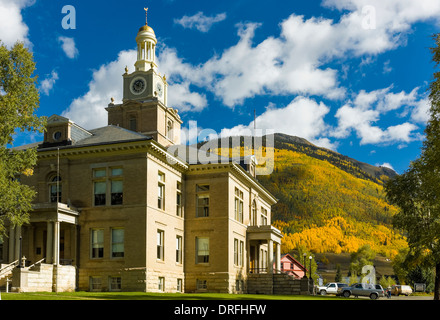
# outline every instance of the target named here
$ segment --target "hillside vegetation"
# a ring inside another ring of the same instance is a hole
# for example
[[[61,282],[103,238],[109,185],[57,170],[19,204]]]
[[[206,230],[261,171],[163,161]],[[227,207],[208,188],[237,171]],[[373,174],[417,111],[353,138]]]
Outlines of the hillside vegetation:
[[[275,134],[274,171],[271,175],[258,177],[259,182],[279,200],[273,208],[272,224],[283,232],[282,250],[285,254],[301,246],[315,253],[349,253],[357,251],[360,246],[368,244],[379,254],[392,258],[396,255],[399,249],[407,246],[405,238],[392,228],[392,217],[398,210],[386,202],[383,186],[384,181],[397,174],[390,169],[368,165],[326,149],[319,148],[300,138]]]

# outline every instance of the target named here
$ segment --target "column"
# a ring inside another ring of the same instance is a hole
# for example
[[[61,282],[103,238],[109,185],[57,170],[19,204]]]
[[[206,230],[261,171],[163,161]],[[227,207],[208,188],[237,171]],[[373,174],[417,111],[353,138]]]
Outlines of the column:
[[[275,264],[276,262],[276,272],[280,271],[281,270],[281,266],[280,262],[281,256],[280,243],[275,243],[276,249]]]
[[[20,242],[21,230],[21,226],[16,226],[15,231],[15,252],[14,257],[15,255],[15,260],[21,259],[23,257],[20,257],[20,248],[21,240]]]
[[[273,261],[273,240],[268,240],[268,257],[267,261],[268,267],[268,273],[273,274],[273,268],[274,270]]]
[[[49,264],[53,263],[53,226],[52,221],[47,221],[47,234],[46,253],[46,263]]]
[[[15,230],[13,226],[10,226],[9,231],[9,235],[8,242],[9,246],[8,253],[8,262],[11,263],[14,261],[15,261]]]
[[[60,242],[60,223],[59,221],[55,221],[54,224],[54,245],[53,260],[53,264],[55,265],[59,265],[59,260]]]

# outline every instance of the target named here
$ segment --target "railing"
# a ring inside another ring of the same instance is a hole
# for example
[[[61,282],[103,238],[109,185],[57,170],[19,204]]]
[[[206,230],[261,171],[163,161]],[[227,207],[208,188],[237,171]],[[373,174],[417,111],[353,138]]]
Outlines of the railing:
[[[254,274],[268,273],[268,268],[249,268],[249,273]]]
[[[44,257],[43,259],[42,259],[39,261],[35,263],[28,267],[30,269],[36,266],[37,265],[41,264],[45,259]]]
[[[19,263],[19,261],[17,260],[9,264],[1,269],[0,270],[0,278],[1,278],[7,274],[11,272],[11,270],[15,268]]]

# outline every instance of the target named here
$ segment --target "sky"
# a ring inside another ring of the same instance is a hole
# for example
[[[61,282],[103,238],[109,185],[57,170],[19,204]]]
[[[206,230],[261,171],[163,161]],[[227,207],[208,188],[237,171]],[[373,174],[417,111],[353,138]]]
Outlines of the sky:
[[[430,50],[434,43],[432,35],[440,30],[440,0],[323,0],[319,1],[275,0],[270,1],[252,0],[201,1],[165,0],[160,1],[138,0],[123,1],[107,0],[82,1],[78,0],[0,0],[0,40],[9,47],[22,40],[33,53],[37,68],[40,106],[36,113],[40,116],[63,115],[88,130],[108,125],[105,109],[113,96],[118,104],[122,99],[122,75],[126,66],[133,73],[136,56],[136,33],[145,23],[144,7],[148,7],[148,24],[154,29],[158,42],[157,52],[159,72],[166,75],[169,84],[168,105],[179,110],[184,129],[196,124],[199,129],[211,129],[219,134],[240,135],[254,127],[254,113],[257,128],[304,138],[317,145],[373,165],[390,167],[402,174],[419,155],[429,110],[428,90],[435,68]],[[17,134],[15,146],[43,140],[40,134]]]

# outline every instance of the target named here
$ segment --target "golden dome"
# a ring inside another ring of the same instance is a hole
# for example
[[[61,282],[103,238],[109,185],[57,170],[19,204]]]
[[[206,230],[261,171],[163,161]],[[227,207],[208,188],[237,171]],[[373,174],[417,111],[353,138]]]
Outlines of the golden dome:
[[[154,30],[149,26],[147,25],[145,25],[140,28],[138,33],[145,32],[150,32],[154,34]]]

